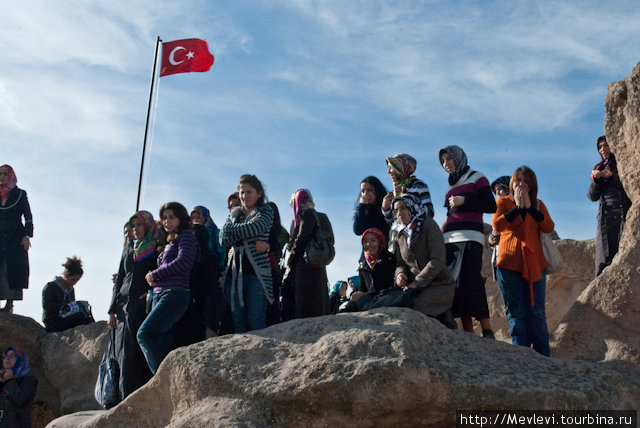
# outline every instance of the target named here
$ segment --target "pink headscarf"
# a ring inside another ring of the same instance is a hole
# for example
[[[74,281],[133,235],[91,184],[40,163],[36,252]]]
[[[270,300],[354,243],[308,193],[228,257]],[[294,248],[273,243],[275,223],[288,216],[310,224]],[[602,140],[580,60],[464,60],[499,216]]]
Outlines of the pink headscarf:
[[[378,251],[375,255],[365,252],[365,259],[370,268],[373,268],[378,256],[379,256],[383,249],[385,249],[387,245],[387,241],[385,236],[379,229],[375,228],[369,228],[363,232],[361,242],[364,248],[364,241],[367,234],[373,235],[380,243]]]
[[[4,203],[6,202],[12,189],[17,186],[17,178],[14,171],[12,167],[6,164],[0,166],[0,169],[4,168],[8,170],[9,174],[9,179],[7,183],[3,185],[0,185],[0,200]]]
[[[306,189],[298,189],[292,196],[290,200],[290,205],[292,206],[294,219],[293,220],[292,232],[291,234],[293,237],[293,233],[300,223],[301,220],[300,216],[302,212],[307,209],[315,207],[310,191]]]

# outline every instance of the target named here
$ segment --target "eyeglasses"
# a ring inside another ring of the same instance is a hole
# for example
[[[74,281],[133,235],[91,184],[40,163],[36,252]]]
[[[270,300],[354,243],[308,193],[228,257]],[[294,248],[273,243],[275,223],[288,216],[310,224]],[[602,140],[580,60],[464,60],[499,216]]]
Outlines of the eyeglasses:
[[[14,353],[10,354],[7,354],[3,355],[3,359],[11,359],[11,358],[13,359],[17,358],[16,354],[12,354]]]
[[[362,241],[363,245],[366,245],[374,243],[378,243],[379,241],[378,239],[372,238],[367,238],[369,239],[365,239]]]

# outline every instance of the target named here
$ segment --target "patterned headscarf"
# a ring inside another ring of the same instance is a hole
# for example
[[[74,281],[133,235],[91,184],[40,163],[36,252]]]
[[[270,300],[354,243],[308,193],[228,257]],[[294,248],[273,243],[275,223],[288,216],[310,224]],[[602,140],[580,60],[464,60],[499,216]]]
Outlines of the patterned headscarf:
[[[14,171],[12,167],[6,164],[5,164],[1,166],[0,165],[0,169],[6,169],[9,174],[8,182],[4,185],[0,185],[0,199],[4,204],[7,200],[10,192],[17,184],[17,178]]]
[[[210,212],[206,207],[202,206],[197,206],[193,208],[192,213],[196,212],[203,217],[203,226],[207,227],[209,229],[215,229],[218,227],[217,226],[212,219],[210,215]]]
[[[393,198],[391,206],[393,207],[397,201],[403,201],[409,209],[411,214],[411,219],[409,225],[404,225],[396,218],[392,228],[394,235],[398,235],[403,232],[407,237],[407,243],[409,247],[414,244],[422,229],[422,226],[425,219],[426,212],[418,197],[412,194],[402,194]]]
[[[392,176],[392,180],[394,185],[394,195],[401,194],[408,185],[417,166],[417,161],[411,156],[407,154],[398,153],[386,158],[386,162],[389,167],[399,175],[397,176]]]
[[[595,165],[594,170],[597,170],[601,171],[607,168],[613,173],[618,173],[617,162],[614,154],[611,152],[609,157],[606,161],[600,152],[600,148],[601,142],[607,143],[606,136],[600,136],[597,140],[597,149],[599,153],[602,161]],[[603,181],[607,179],[602,178]]]
[[[306,189],[299,189],[292,195],[290,200],[290,204],[293,210],[293,214],[294,218],[290,234],[293,238],[295,229],[297,228],[301,220],[300,216],[302,212],[307,209],[315,207],[310,191]]]
[[[443,154],[447,154],[453,159],[455,166],[455,171],[449,175],[448,181],[451,186],[457,183],[461,176],[469,170],[469,166],[467,164],[467,157],[465,153],[459,146],[455,145],[451,145],[441,149],[439,152],[439,160],[442,165],[442,158]]]
[[[363,232],[361,242],[364,249],[364,241],[367,234],[375,235],[373,236],[380,242],[377,254],[368,254],[365,250],[365,259],[369,267],[373,268],[378,256],[387,245],[386,239],[383,233],[379,229],[375,228],[369,228]]]
[[[16,355],[16,361],[12,369],[15,378],[21,377],[27,375],[30,370],[30,366],[26,352],[20,348],[16,347],[9,347],[4,351],[2,356],[3,360],[8,351],[13,350]]]
[[[500,186],[506,189],[507,194],[509,194],[509,186],[510,178],[512,177],[506,176],[502,176],[494,180],[491,184],[491,189],[494,194],[496,193],[495,188],[496,186]]]
[[[129,220],[129,225],[133,230],[133,219],[137,218],[141,220],[145,229],[145,237],[140,241],[134,238],[134,254],[133,256],[134,262],[140,262],[153,254],[158,241],[158,230],[157,225],[151,213],[143,210],[135,213]]]

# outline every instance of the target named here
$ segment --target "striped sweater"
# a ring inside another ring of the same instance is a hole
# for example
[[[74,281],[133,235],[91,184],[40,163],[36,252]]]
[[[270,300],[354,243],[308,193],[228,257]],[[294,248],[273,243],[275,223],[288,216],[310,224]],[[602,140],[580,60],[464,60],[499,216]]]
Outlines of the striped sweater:
[[[232,278],[231,296],[229,296],[233,303],[233,294],[239,293],[239,302],[243,308],[242,266],[244,257],[248,258],[257,278],[263,287],[266,299],[270,303],[274,302],[273,287],[268,252],[258,253],[255,248],[255,241],[261,241],[268,242],[270,231],[274,218],[274,211],[268,204],[255,209],[243,219],[236,222],[231,214],[227,219],[220,232],[219,238],[222,246],[233,246],[233,256],[229,258],[224,274],[224,279],[230,271]]]
[[[428,215],[432,218],[434,217],[434,210],[429,189],[427,184],[421,180],[415,177],[414,176],[407,186],[402,191],[403,193],[410,194],[417,196]],[[382,210],[387,223],[392,223],[394,219],[393,212],[392,213],[392,206],[388,211]]]
[[[484,245],[485,238],[484,234],[483,213],[494,213],[496,209],[496,203],[492,194],[490,184],[484,175],[470,169],[453,185],[449,186],[449,190],[446,194],[444,207],[447,207],[447,218],[443,228],[443,232],[445,243],[450,243],[470,241],[474,241]],[[464,204],[450,209],[448,200],[452,196],[464,196]]]

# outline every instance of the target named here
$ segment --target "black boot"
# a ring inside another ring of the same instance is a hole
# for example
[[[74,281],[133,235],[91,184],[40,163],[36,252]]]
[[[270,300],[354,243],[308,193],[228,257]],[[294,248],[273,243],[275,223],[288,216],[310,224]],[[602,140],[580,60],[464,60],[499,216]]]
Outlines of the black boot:
[[[448,328],[450,329],[454,329],[454,330],[458,328],[457,324],[453,317],[451,309],[449,309],[444,312],[436,317],[440,322]]]

